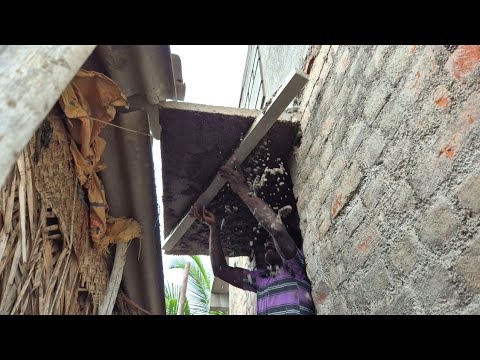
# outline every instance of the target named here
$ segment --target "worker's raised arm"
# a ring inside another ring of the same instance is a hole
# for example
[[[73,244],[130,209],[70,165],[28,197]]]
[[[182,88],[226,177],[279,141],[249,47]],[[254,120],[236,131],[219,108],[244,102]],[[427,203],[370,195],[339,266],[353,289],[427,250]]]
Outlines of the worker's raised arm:
[[[284,224],[280,216],[265,202],[254,194],[249,188],[241,171],[229,166],[223,166],[220,171],[220,175],[228,181],[232,190],[236,193],[247,206],[254,216],[273,238],[278,252],[283,259],[290,260],[295,256],[297,249],[295,242],[288,233]]]
[[[243,275],[244,269],[236,267],[232,267],[227,264],[219,237],[219,232],[217,223],[214,214],[207,210],[204,205],[202,209],[200,209],[193,205],[189,214],[208,226],[210,231],[209,244],[209,251],[212,269],[215,276],[236,287],[243,289]]]

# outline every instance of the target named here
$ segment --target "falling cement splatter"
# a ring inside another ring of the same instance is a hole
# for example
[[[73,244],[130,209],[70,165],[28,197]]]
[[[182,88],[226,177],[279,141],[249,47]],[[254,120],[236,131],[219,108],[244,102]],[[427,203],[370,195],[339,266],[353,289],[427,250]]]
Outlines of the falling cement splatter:
[[[287,205],[278,210],[278,213],[277,218],[284,218],[288,216],[292,211],[292,207],[289,205]]]

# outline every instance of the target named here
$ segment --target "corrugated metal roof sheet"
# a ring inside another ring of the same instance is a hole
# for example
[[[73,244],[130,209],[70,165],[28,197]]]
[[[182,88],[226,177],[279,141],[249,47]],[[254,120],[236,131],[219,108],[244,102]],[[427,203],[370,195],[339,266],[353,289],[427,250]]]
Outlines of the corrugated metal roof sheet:
[[[110,214],[117,217],[121,216],[132,217],[141,224],[143,231],[143,240],[130,243],[123,275],[122,287],[130,298],[147,310],[155,314],[165,314],[164,285],[158,208],[152,152],[152,138],[139,134],[108,126],[100,134],[108,142],[103,159],[107,167],[100,175],[105,186]],[[130,108],[119,112],[112,123],[143,133],[153,133],[157,139],[160,135],[157,103],[169,99],[182,101],[185,93],[185,85],[181,77],[181,65],[178,56],[171,54],[169,45],[99,45],[83,68],[104,73],[117,83],[129,100]]]

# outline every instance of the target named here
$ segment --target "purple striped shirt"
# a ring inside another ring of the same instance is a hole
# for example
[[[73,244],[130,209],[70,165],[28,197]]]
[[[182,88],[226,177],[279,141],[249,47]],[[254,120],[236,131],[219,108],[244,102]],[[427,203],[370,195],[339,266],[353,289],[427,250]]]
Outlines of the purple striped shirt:
[[[243,274],[243,289],[257,293],[257,315],[311,315],[315,314],[314,306],[311,296],[311,284],[306,274],[305,258],[303,252],[297,248],[297,252],[294,258],[288,260],[282,259],[282,264],[276,274],[272,274],[267,270],[257,270],[251,271],[244,269]]]

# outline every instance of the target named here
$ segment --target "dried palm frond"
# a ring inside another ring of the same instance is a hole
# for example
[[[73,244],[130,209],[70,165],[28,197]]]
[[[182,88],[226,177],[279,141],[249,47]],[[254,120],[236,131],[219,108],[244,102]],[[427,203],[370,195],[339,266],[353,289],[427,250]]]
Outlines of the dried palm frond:
[[[116,315],[152,315],[151,313],[143,308],[131,299],[120,289],[116,300],[114,309],[113,314]]]
[[[88,234],[88,207],[83,201],[83,193],[81,187],[77,185],[67,137],[63,124],[59,118],[48,118],[19,157],[4,187],[0,192],[0,314],[95,314],[107,284],[109,274],[107,260],[90,245]]]

